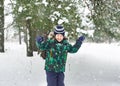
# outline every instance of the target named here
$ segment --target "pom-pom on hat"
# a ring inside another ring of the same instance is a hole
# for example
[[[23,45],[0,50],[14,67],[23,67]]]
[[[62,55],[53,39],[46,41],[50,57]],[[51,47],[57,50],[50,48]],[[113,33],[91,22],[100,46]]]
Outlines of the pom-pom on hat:
[[[64,27],[60,25],[56,25],[58,26],[55,26],[54,34],[56,35],[57,34],[62,34],[64,36],[65,33],[64,28]]]

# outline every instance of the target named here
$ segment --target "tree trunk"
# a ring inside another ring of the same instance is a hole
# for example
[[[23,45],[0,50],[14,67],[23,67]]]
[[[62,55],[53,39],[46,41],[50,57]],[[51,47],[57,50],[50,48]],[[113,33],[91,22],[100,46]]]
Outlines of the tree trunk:
[[[22,44],[21,39],[21,30],[19,26],[19,44]]]
[[[4,0],[0,0],[0,52],[4,52]]]
[[[37,30],[35,29],[31,31],[34,33],[32,34],[33,38],[32,36],[33,40],[33,44],[32,42],[33,47],[33,51],[37,51],[38,50],[36,46],[36,42],[35,38],[37,37]]]
[[[32,31],[30,23],[30,19],[29,18],[26,22],[27,32],[28,30],[27,35],[28,35],[27,38],[27,44],[26,42],[27,48],[27,56],[33,56],[33,52],[32,41]]]

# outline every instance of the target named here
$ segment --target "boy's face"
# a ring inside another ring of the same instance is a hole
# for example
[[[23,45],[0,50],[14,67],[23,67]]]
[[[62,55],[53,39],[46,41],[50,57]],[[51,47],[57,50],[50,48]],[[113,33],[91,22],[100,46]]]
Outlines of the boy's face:
[[[61,42],[63,40],[64,36],[61,34],[56,34],[55,37],[58,42]]]

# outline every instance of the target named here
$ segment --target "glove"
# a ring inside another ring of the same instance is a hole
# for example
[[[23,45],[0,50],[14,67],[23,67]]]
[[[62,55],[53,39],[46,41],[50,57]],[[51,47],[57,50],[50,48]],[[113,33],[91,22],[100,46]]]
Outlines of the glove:
[[[39,43],[40,43],[45,39],[41,36],[37,36],[39,37],[36,37],[36,41]]]
[[[84,36],[80,36],[77,41],[79,42],[83,42],[85,39],[85,37]]]

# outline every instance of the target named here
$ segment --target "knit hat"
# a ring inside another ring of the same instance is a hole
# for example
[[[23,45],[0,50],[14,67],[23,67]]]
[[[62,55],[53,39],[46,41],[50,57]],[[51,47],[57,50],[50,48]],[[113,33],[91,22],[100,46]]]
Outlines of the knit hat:
[[[57,34],[62,34],[64,36],[65,33],[64,28],[64,27],[60,25],[56,25],[58,26],[55,26],[54,34],[56,35]]]

